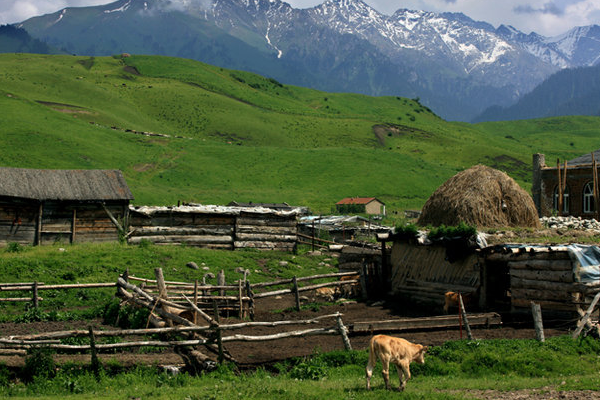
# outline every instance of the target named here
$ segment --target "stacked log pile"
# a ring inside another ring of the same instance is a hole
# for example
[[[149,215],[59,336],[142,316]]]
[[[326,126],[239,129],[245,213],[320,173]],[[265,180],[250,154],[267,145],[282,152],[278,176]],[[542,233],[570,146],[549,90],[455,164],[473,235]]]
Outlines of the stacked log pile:
[[[243,248],[249,248],[290,251],[294,249],[297,239],[297,213],[270,210],[258,207],[252,209],[236,207],[208,206],[180,206],[176,207],[144,207],[130,208],[130,229],[128,239],[129,243],[138,244],[145,240],[157,244],[183,244],[191,246],[231,250]]]

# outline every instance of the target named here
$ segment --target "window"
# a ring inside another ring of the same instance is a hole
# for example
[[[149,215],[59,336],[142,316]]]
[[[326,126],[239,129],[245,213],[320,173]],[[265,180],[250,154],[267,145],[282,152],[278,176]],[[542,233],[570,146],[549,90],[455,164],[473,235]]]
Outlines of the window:
[[[585,186],[583,190],[583,212],[586,213],[591,213],[595,211],[595,204],[594,199],[593,186],[591,182],[590,182],[585,185]]]
[[[564,189],[563,196],[563,208],[562,213],[564,214],[568,214],[570,209],[569,204],[569,190],[568,186]],[[553,210],[558,211],[558,205],[559,199],[558,190],[558,186],[556,186],[554,190],[553,201]]]

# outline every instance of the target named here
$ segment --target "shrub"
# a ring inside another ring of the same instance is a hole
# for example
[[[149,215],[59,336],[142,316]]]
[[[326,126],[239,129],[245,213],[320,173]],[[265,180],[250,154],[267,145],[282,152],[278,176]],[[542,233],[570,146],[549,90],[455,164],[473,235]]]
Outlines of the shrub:
[[[402,224],[395,227],[395,235],[403,239],[413,239],[417,237],[418,235],[418,229],[416,225],[414,224],[408,223],[410,224]]]
[[[429,232],[428,237],[431,241],[432,240],[447,238],[468,238],[473,236],[477,234],[477,229],[474,227],[461,222],[458,226],[447,226],[443,225],[443,224],[436,228],[432,228]]]
[[[23,380],[26,382],[32,382],[37,377],[52,379],[56,374],[56,365],[52,356],[53,352],[47,348],[33,348],[25,360],[25,364],[23,368]]]
[[[10,253],[17,253],[22,251],[22,247],[19,243],[15,242],[9,242],[7,246],[6,251]]]
[[[303,361],[293,367],[290,372],[290,376],[292,379],[305,380],[320,380],[326,376],[326,365],[320,357],[313,357],[315,358],[310,358]]]

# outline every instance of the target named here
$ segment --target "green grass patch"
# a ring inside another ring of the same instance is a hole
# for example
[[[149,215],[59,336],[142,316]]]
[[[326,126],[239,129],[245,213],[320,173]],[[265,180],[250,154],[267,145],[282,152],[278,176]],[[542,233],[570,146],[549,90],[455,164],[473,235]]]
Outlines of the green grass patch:
[[[329,93],[287,85],[251,73],[224,69],[189,60],[156,56],[106,57],[55,56],[28,54],[1,54],[0,59],[0,104],[3,114],[0,124],[1,166],[30,168],[102,168],[123,170],[138,205],[172,205],[182,201],[210,204],[226,204],[231,201],[282,202],[310,207],[315,213],[330,213],[335,202],[350,196],[374,196],[385,202],[393,224],[404,209],[419,209],[438,186],[456,173],[479,163],[505,171],[527,190],[531,184],[531,155],[538,152],[545,153],[548,160],[573,158],[595,149],[599,125],[596,117],[565,117],[537,120],[476,124],[445,122],[414,100],[394,96],[375,97],[346,93]]]
[[[28,383],[16,383],[15,378],[7,369],[0,368],[0,394],[8,398],[62,398],[75,396],[79,399],[103,398],[212,399],[247,398],[252,399],[287,399],[291,398],[310,399],[381,399],[385,398],[422,399],[457,399],[472,398],[477,391],[491,390],[502,391],[536,390],[540,393],[551,390],[598,390],[600,379],[597,374],[600,363],[600,346],[597,339],[587,338],[576,340],[566,337],[554,337],[542,343],[531,340],[493,340],[449,342],[441,346],[431,348],[424,365],[411,364],[412,377],[404,393],[384,391],[379,363],[372,378],[373,390],[369,392],[365,389],[364,369],[367,361],[367,350],[341,351],[326,353],[315,352],[314,356],[288,360],[267,369],[260,368],[252,371],[240,372],[227,363],[215,371],[194,377],[186,374],[170,376],[154,367],[140,367],[125,369],[114,363],[105,363],[97,378],[88,366],[76,364],[63,366],[56,370],[43,353],[33,354],[28,358],[30,366],[25,369],[29,377]],[[391,370],[392,385],[397,385],[397,375]]]

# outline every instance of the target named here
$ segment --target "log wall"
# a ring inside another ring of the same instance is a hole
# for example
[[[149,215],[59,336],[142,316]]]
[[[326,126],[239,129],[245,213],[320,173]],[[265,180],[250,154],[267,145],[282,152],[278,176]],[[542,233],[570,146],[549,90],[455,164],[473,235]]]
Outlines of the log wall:
[[[507,262],[510,276],[510,282],[511,304],[514,312],[529,312],[532,301],[539,304],[543,312],[549,312],[553,311],[577,313],[577,309],[585,302],[584,285],[575,282],[572,263],[568,251],[557,251],[551,252],[524,253],[509,258]]]
[[[144,240],[157,244],[182,244],[207,248],[232,250],[246,248],[251,248],[263,250],[271,250],[294,251],[297,240],[297,219],[294,213],[272,213],[240,211],[236,207],[222,208],[217,212],[212,212],[205,208],[198,208],[197,211],[187,209],[180,211],[174,207],[169,209],[162,208],[149,212],[141,212],[134,209],[130,210],[130,226],[129,243],[138,244]]]

